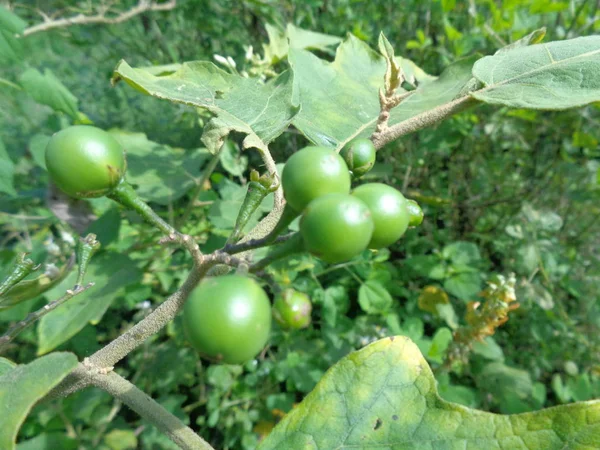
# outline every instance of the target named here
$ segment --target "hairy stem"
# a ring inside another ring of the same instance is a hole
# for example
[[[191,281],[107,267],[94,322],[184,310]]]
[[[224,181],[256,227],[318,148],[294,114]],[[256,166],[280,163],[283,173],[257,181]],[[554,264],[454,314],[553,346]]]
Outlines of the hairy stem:
[[[412,117],[386,129],[381,133],[374,134],[371,138],[376,148],[379,149],[388,143],[393,141],[404,135],[414,132],[437,123],[477,103],[477,101],[469,95],[467,95]]]
[[[281,236],[273,240],[268,235],[266,238],[254,239],[238,244],[231,245],[227,245],[221,250],[224,252],[231,255],[248,251],[284,242],[290,238],[293,234],[289,234],[284,236]]]
[[[164,433],[176,444],[184,450],[215,450],[212,446],[205,441],[176,417],[145,393],[115,372],[103,373],[80,363],[72,373],[71,376],[86,383],[97,387],[107,392],[128,406],[143,418],[151,423]]]
[[[186,248],[193,258],[195,263],[199,264],[202,258],[202,255],[197,244],[190,236],[182,234],[165,221],[146,203],[140,198],[132,187],[127,182],[123,181],[107,196],[127,208],[136,212],[147,222],[162,232],[165,236],[160,243],[171,242],[175,242]]]
[[[61,297],[60,298],[49,303],[42,308],[32,313],[28,314],[26,318],[16,323],[8,329],[4,335],[0,337],[0,354],[2,354],[7,348],[11,341],[15,339],[15,337],[45,315],[72,298],[94,286],[94,283],[90,283],[86,286],[76,285],[73,290],[67,290],[66,294]]]
[[[273,250],[264,258],[251,266],[250,265],[249,271],[254,273],[260,271],[273,262],[291,255],[305,251],[304,243],[300,234],[295,232],[291,237],[281,244],[273,248]]]
[[[218,261],[208,258],[205,262],[191,271],[181,288],[166,299],[157,309],[126,332],[88,358],[88,362],[96,368],[111,368],[131,352],[141,345],[148,338],[158,332],[168,323],[174,319],[183,306],[188,296],[206,273],[210,267],[214,266]],[[70,374],[48,395],[48,399],[67,396],[85,387],[85,381],[78,380]]]

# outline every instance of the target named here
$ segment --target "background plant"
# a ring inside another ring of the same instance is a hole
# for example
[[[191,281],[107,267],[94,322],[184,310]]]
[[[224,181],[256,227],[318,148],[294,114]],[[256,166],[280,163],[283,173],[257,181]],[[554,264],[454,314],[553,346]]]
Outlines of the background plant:
[[[403,334],[412,337],[434,368],[443,366],[453,331],[463,323],[468,301],[474,300],[492,273],[516,272],[516,293],[520,306],[485,345],[475,344],[467,366],[437,375],[444,398],[496,412],[519,412],[598,396],[598,331],[597,196],[597,106],[552,113],[484,106],[453,117],[436,128],[407,136],[381,150],[371,179],[395,184],[424,207],[427,221],[388,251],[331,267],[303,255],[275,267],[275,282],[309,293],[315,305],[314,326],[304,331],[277,331],[264,358],[245,366],[204,366],[184,342],[179,319],[119,365],[122,373],[219,448],[254,448],[257,438],[303,397],[330,366],[346,353],[384,335]],[[255,152],[241,153],[238,145],[231,145],[219,156],[217,171],[207,180],[201,174],[212,159],[199,140],[208,118],[187,107],[153,100],[121,85],[111,90],[108,83],[115,62],[125,55],[133,67],[223,56],[236,60],[236,68],[271,78],[287,66],[277,55],[277,45],[261,49],[269,36],[275,45],[279,35],[263,23],[278,23],[281,34],[286,22],[341,37],[348,29],[375,48],[382,29],[399,54],[410,58],[428,73],[437,74],[449,63],[475,51],[487,54],[541,26],[548,26],[548,40],[591,34],[597,29],[596,4],[582,3],[515,2],[498,8],[495,3],[416,2],[406,7],[413,12],[401,16],[381,6],[340,2],[333,5],[296,2],[273,5],[250,2],[181,2],[170,12],[142,15],[122,24],[64,28],[23,38],[21,53],[2,69],[2,165],[15,175],[2,177],[3,266],[7,272],[15,255],[25,250],[52,277],[53,266],[64,267],[74,233],[96,232],[104,251],[95,256],[86,278],[108,288],[90,294],[98,308],[87,321],[52,328],[43,322],[21,335],[5,356],[22,363],[58,347],[86,357],[143,317],[183,281],[187,261],[182,253],[154,245],[159,234],[105,200],[91,201],[91,207],[46,199],[46,177],[41,156],[47,136],[68,123],[88,121],[115,132],[128,148],[129,173],[142,196],[170,222],[188,213],[181,230],[198,238],[205,253],[221,246],[232,229],[248,177],[247,167],[261,165]],[[166,448],[171,443],[101,391],[87,390],[61,401],[40,405],[27,420],[19,436],[51,442],[55,445]],[[0,313],[7,327],[75,285],[74,273],[42,297]],[[282,161],[307,141],[291,131],[270,146],[277,161]],[[41,17],[28,4],[9,5],[32,25]],[[328,60],[337,40],[331,38],[318,54]],[[255,61],[244,62],[248,45],[253,45]],[[49,89],[62,95],[49,99],[39,94]],[[119,278],[109,275],[116,268],[124,269]],[[434,301],[422,295],[436,288]]]

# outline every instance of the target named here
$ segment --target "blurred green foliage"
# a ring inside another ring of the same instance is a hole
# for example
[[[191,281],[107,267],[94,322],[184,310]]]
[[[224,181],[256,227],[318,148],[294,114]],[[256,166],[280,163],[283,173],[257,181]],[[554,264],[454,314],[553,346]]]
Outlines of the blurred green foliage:
[[[369,252],[350,262],[330,267],[304,254],[274,266],[272,276],[277,284],[307,292],[314,303],[312,327],[298,331],[274,330],[269,350],[259,359],[242,366],[209,366],[186,344],[179,318],[120,364],[118,370],[220,449],[249,449],[316,384],[325,371],[342,356],[380,337],[402,333],[414,340],[437,373],[441,394],[449,400],[491,411],[513,413],[600,396],[600,195],[599,108],[595,105],[565,112],[541,112],[482,106],[454,117],[436,127],[403,138],[381,150],[370,178],[396,185],[422,205],[426,221],[388,251]],[[97,281],[107,279],[112,252],[126,254],[129,273],[110,297],[106,288],[100,299],[109,313],[73,327],[48,339],[47,329],[60,317],[49,315],[36,327],[25,332],[4,356],[21,364],[33,360],[37,353],[57,348],[86,357],[146,315],[182,282],[189,261],[179,252],[156,245],[157,234],[134,216],[119,210],[107,199],[94,200],[58,220],[49,210],[43,150],[47,136],[74,121],[111,129],[132,145],[129,174],[157,210],[172,222],[182,215],[208,157],[199,142],[207,118],[189,107],[157,101],[123,85],[109,86],[113,68],[122,57],[135,67],[231,56],[242,71],[248,46],[261,55],[268,38],[265,23],[283,29],[287,23],[338,37],[350,32],[374,47],[382,30],[400,55],[411,59],[428,73],[437,75],[449,63],[476,52],[486,54],[545,25],[548,41],[598,33],[600,26],[599,2],[530,0],[436,1],[375,2],[316,0],[286,1],[180,0],[173,11],[143,14],[119,25],[92,25],[61,28],[20,39],[17,56],[0,67],[0,243],[0,274],[4,275],[17,252],[27,250],[34,261],[61,266],[75,221],[98,234],[105,253],[92,262]],[[170,449],[174,444],[109,396],[97,390],[86,390],[59,402],[47,403],[35,409],[21,430],[22,448]],[[224,155],[181,230],[198,238],[205,252],[224,244],[243,198],[248,169],[261,164],[254,151],[241,156],[234,145]],[[494,335],[475,345],[469,364],[447,372],[442,367],[453,331],[492,273],[516,273],[518,308]],[[0,331],[73,285],[70,278],[43,296],[0,313]],[[275,159],[280,163],[307,141],[297,133],[287,133],[272,144]],[[14,13],[31,25],[42,20],[35,8],[49,5],[26,0],[9,3]],[[449,300],[442,309],[423,306],[419,299],[425,287],[441,288]],[[44,12],[65,15],[87,10],[87,2],[56,1]],[[323,48],[319,56],[331,59],[334,54]],[[283,60],[272,67],[274,71],[286,67]],[[134,1],[122,1],[119,8],[131,7]]]

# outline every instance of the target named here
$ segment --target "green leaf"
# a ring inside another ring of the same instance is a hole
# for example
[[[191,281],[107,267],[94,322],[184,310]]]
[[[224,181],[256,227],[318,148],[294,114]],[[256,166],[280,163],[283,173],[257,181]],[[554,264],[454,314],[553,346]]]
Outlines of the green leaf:
[[[8,65],[12,63],[17,63],[21,60],[22,46],[21,41],[15,37],[13,33],[5,29],[0,29],[0,64],[4,65]]]
[[[5,30],[14,34],[21,34],[24,30],[27,25],[25,21],[4,7],[5,6],[0,5],[0,29]]]
[[[473,75],[486,87],[471,94],[477,99],[490,104],[499,104],[519,108],[557,110],[578,107],[600,100],[600,36],[589,36],[569,40],[552,42],[517,48],[491,56],[487,56],[476,62],[473,68]]]
[[[481,388],[501,400],[506,394],[511,393],[520,398],[526,398],[532,394],[533,386],[531,378],[527,371],[507,366],[501,362],[493,362],[486,365],[478,378],[478,383]]]
[[[45,157],[45,150],[48,143],[50,139],[50,136],[40,134],[36,134],[29,140],[29,150],[35,163],[40,167],[46,170]]]
[[[450,277],[444,281],[444,288],[447,292],[464,301],[474,300],[477,295],[481,290],[481,278],[478,272],[465,272]]]
[[[1,5],[0,6],[0,64],[9,64],[12,62],[19,62],[22,46],[20,41],[15,35],[21,34],[25,28],[26,24],[22,19]]]
[[[51,107],[53,110],[65,113],[75,120],[78,116],[78,100],[60,81],[48,68],[42,73],[35,69],[31,68],[21,74],[20,78],[20,82],[23,88],[36,102]]]
[[[491,336],[487,336],[483,341],[476,341],[473,345],[473,352],[487,359],[492,360],[497,360],[501,361],[504,360],[504,355],[502,349]]]
[[[457,241],[445,246],[442,252],[443,258],[451,260],[453,264],[469,265],[477,263],[482,259],[477,245],[473,243],[461,241]]]
[[[118,239],[121,222],[121,214],[117,205],[110,207],[96,220],[89,225],[89,227],[80,235],[85,236],[90,233],[95,234],[98,241],[99,241],[102,248],[106,248],[110,243]]]
[[[297,128],[312,142],[324,146],[340,148],[353,137],[369,137],[374,130],[380,110],[378,91],[384,84],[384,76],[386,69],[385,59],[351,34],[338,48],[335,61],[331,63],[321,59],[306,50],[290,49],[289,62],[294,72],[295,94],[301,103],[302,109],[293,121],[293,125]],[[453,100],[472,76],[471,71],[474,58],[460,61],[450,66],[437,80],[426,74],[407,59],[400,59],[400,64],[407,76],[414,75],[420,84],[419,88],[391,112],[389,124],[393,125],[420,113]]]
[[[0,137],[0,191],[8,194],[12,196],[16,196],[17,192],[15,191],[13,182],[14,172],[14,164],[10,158],[5,147],[3,142]]]
[[[306,49],[325,51],[329,49],[327,48],[338,44],[343,40],[340,37],[299,28],[288,22],[286,29],[286,32],[291,48]]]
[[[225,178],[219,186],[219,192],[221,199],[214,202],[209,209],[208,216],[212,224],[218,228],[225,230],[232,230],[247,190],[247,186],[243,187]],[[272,210],[273,196],[269,195],[263,201],[257,210],[252,216],[247,225],[248,230],[257,223],[261,215]]]
[[[110,132],[123,146],[127,153],[127,181],[136,187],[136,191],[144,200],[162,204],[168,204],[180,198],[200,181],[200,168],[210,155],[206,149],[201,148],[190,150],[177,149],[148,140],[144,133],[131,133],[119,130],[111,130]]]
[[[530,33],[523,37],[505,46],[498,50],[495,54],[502,54],[514,49],[536,44],[542,41],[546,34],[546,28],[544,27]]]
[[[427,359],[433,362],[440,364],[442,363],[447,349],[449,345],[452,341],[453,337],[451,330],[447,328],[443,327],[437,330],[432,340],[431,346],[427,354]]]
[[[141,278],[141,273],[132,260],[123,254],[111,252],[104,252],[94,256],[91,260],[86,277],[86,282],[94,282],[95,286],[69,300],[58,308],[43,316],[39,323],[38,330],[38,355],[45,354],[68,340],[86,326],[87,323],[97,324],[113,301],[121,294],[126,286],[139,282]],[[78,275],[74,273],[62,283],[47,293],[47,297],[53,300],[63,295],[66,289],[72,288]]]
[[[478,411],[442,400],[438,394],[433,374],[414,343],[404,337],[383,339],[347,356],[329,370],[311,393],[280,422],[259,446],[259,450],[284,449],[425,449],[466,449],[557,450],[561,449],[592,450],[600,440],[600,401],[590,401],[552,408],[540,411],[509,416]]]
[[[369,314],[382,314],[388,311],[393,302],[391,295],[382,283],[376,280],[368,280],[360,286],[358,294],[358,301],[361,309]]]
[[[4,375],[4,374],[13,369],[16,365],[15,363],[3,357],[0,357],[0,376]]]
[[[318,50],[328,52],[330,46],[336,45],[343,40],[336,36],[316,32],[299,28],[290,23],[287,26],[285,32],[274,26],[269,24],[265,26],[269,40],[269,44],[263,45],[264,55],[264,60],[272,65],[286,58],[290,47],[304,49]]]
[[[3,412],[0,416],[0,448],[7,450],[14,449],[17,434],[20,427],[32,407],[65,377],[77,364],[77,358],[71,353],[55,353],[35,360],[28,364],[19,366],[0,377],[0,404]]]
[[[76,440],[68,437],[63,433],[59,432],[53,432],[51,433],[44,433],[26,441],[20,442],[17,446],[17,450],[75,450],[78,448],[78,444]]]
[[[205,127],[202,140],[211,152],[215,153],[222,145],[224,140],[231,131],[241,132],[247,135],[243,142],[243,148],[255,147],[261,150],[267,150],[267,144],[280,135],[288,126],[300,108],[291,103],[293,79],[291,72],[287,71],[264,84],[258,80],[230,74],[218,68],[212,63],[199,61],[186,63],[175,73],[158,77],[143,69],[132,69],[125,61],[121,61],[115,69],[113,83],[122,79],[135,88],[149,95],[206,109],[216,115]]]
[[[241,151],[235,143],[229,140],[226,140],[221,150],[220,159],[221,164],[225,170],[234,176],[241,177],[248,166],[248,156],[241,156]]]
[[[107,434],[104,438],[104,443],[112,450],[128,450],[137,448],[137,436],[133,430],[128,430],[114,429]]]

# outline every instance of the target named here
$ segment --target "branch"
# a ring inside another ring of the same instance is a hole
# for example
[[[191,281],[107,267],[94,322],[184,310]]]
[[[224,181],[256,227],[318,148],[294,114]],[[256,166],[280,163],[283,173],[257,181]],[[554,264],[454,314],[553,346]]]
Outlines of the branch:
[[[229,244],[223,247],[222,251],[226,253],[231,255],[239,253],[245,252],[256,249],[281,243],[287,240],[294,235],[291,233],[286,235],[278,237],[274,240],[264,238],[247,240],[247,241],[237,244]]]
[[[40,309],[27,315],[27,317],[10,327],[4,335],[0,337],[0,355],[7,349],[9,343],[20,333],[48,313],[72,298],[94,286],[93,282],[85,286],[76,285],[72,290],[67,290],[65,295],[56,300],[49,303]]]
[[[168,323],[173,320],[182,308],[189,295],[210,268],[219,262],[216,258],[206,257],[204,262],[199,266],[194,267],[180,289],[167,298],[158,308],[123,334],[98,351],[88,358],[88,365],[101,369],[111,368],[117,363],[138,347],[147,339],[159,331]],[[48,399],[64,397],[81,389],[88,385],[86,381],[69,374],[60,384],[49,393]]]
[[[143,418],[151,423],[164,433],[176,444],[184,450],[215,450],[212,446],[205,441],[176,417],[145,393],[124,378],[114,372],[107,373],[95,369],[84,361],[77,366],[70,376],[89,385],[95,386],[107,392],[127,405]]]
[[[159,3],[147,0],[139,0],[138,4],[130,10],[124,11],[113,17],[107,17],[104,10],[94,15],[88,15],[80,14],[67,18],[53,19],[49,19],[48,16],[44,16],[44,21],[40,24],[24,29],[23,36],[28,36],[40,32],[56,28],[61,28],[74,25],[95,24],[101,23],[106,24],[117,24],[129,20],[137,15],[151,11],[164,11],[171,10],[176,7],[177,0],[170,0],[164,3]]]
[[[379,149],[388,143],[393,141],[404,135],[414,132],[437,123],[447,118],[456,113],[460,112],[477,103],[477,100],[470,95],[466,95],[457,99],[412,117],[386,129],[381,133],[374,134],[371,138],[376,148]]]

